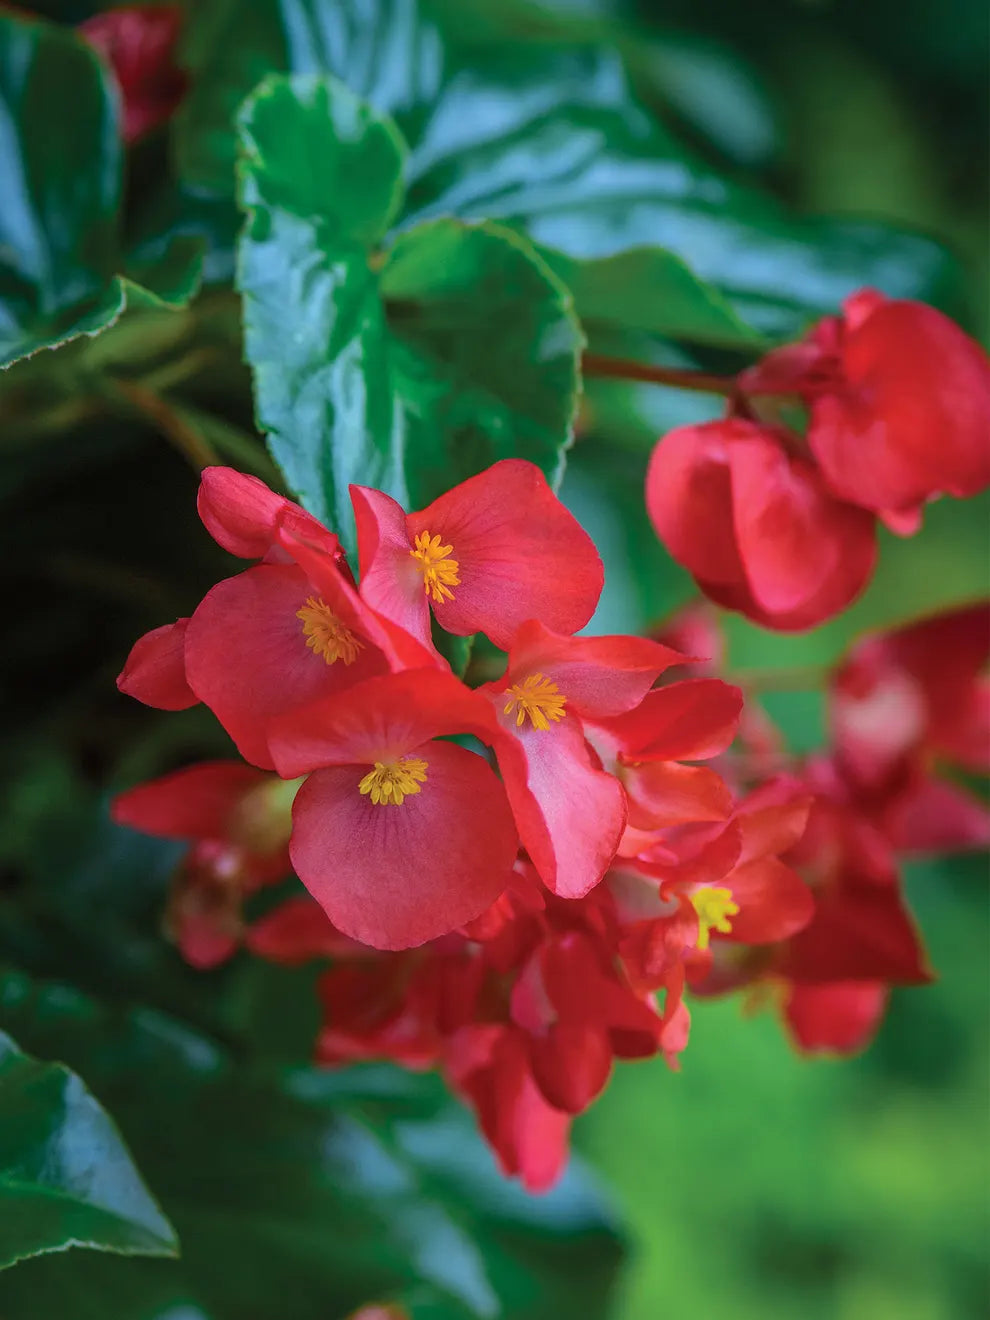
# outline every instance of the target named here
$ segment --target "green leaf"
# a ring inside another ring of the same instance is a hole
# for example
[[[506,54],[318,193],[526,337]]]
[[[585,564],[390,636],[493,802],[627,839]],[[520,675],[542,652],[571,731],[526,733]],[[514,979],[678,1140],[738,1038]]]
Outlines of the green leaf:
[[[0,1269],[32,1256],[76,1246],[130,1255],[174,1256],[179,1248],[173,1230],[145,1188],[112,1121],[78,1078],[61,1065],[39,1062],[20,1052],[10,1037],[0,1031]]]
[[[160,240],[142,245],[130,254],[124,268],[128,306],[163,306],[175,309],[185,307],[198,292],[202,282],[204,242],[201,236],[171,233],[162,236]]]
[[[0,357],[0,366],[83,334],[93,334],[112,322],[123,309],[123,290],[115,275],[117,263],[117,211],[120,199],[121,155],[115,103],[94,53],[68,31],[4,14],[0,16]]]
[[[396,131],[342,88],[316,78],[299,77],[292,82],[269,78],[246,106],[241,119],[244,148],[240,195],[249,215],[239,248],[238,285],[244,296],[245,353],[254,370],[257,419],[291,488],[310,511],[354,543],[348,484],[361,481],[405,500],[399,409],[389,383],[384,315],[367,249],[384,234],[398,201],[404,148]],[[362,188],[350,186],[354,177],[362,178]]]
[[[571,286],[583,315],[680,339],[751,351],[763,338],[795,336],[814,317],[833,311],[847,293],[870,283],[895,296],[953,300],[956,269],[934,242],[878,224],[794,218],[758,190],[735,185],[694,155],[637,104],[615,51],[515,40],[510,46],[457,21],[455,37],[438,23],[430,0],[339,0],[331,20],[318,0],[262,0],[242,22],[241,6],[195,20],[202,72],[180,123],[187,179],[222,194],[233,190],[233,106],[265,70],[333,73],[381,112],[391,112],[411,149],[408,198],[401,224],[442,216],[498,221],[526,233]]]
[[[745,322],[726,296],[714,285],[701,280],[682,259],[666,249],[643,246],[591,261],[578,260],[549,248],[541,248],[542,257],[573,293],[576,310],[593,343],[598,326],[620,326],[624,329],[756,351],[766,347],[766,336]]]
[[[437,1304],[432,1315],[542,1320],[544,1300],[562,1295],[553,1275],[581,1281],[589,1319],[604,1315],[619,1254],[614,1228],[588,1178],[577,1169],[547,1198],[534,1199],[503,1183],[465,1114],[449,1105],[439,1081],[378,1066],[335,1073],[303,1068],[272,1076],[235,1064],[209,1040],[149,1010],[112,1014],[65,987],[43,986],[12,972],[0,977],[0,1019],[38,1049],[56,1050],[81,1069],[107,1099],[183,1237],[181,1262],[116,1261],[112,1270],[79,1256],[23,1266],[0,1280],[0,1312],[8,1320],[58,1314],[60,1320],[150,1320],[175,1311],[202,1320],[262,1320],[291,1306],[292,1320],[337,1320],[370,1298],[404,1294],[422,1285]]]
[[[258,425],[269,433],[271,451],[303,503],[353,545],[353,521],[347,487],[353,482],[374,486],[418,508],[452,485],[506,456],[528,457],[557,481],[575,416],[581,336],[567,291],[518,235],[487,224],[469,226],[446,218],[401,234],[383,257],[375,251],[399,205],[404,150],[397,130],[331,78],[267,79],[243,111],[242,202],[249,216],[240,247],[238,284],[245,298],[246,356],[254,368]],[[349,186],[355,176],[365,181],[361,190]]]
[[[522,457],[536,463],[555,485],[563,473],[563,453],[571,441],[579,388],[578,368],[583,341],[570,296],[524,242],[508,231],[486,223],[471,228],[450,220],[438,220],[401,234],[389,253],[380,282],[393,339],[394,385],[403,402],[406,431],[407,481],[413,506],[421,507],[443,491],[505,457]]]

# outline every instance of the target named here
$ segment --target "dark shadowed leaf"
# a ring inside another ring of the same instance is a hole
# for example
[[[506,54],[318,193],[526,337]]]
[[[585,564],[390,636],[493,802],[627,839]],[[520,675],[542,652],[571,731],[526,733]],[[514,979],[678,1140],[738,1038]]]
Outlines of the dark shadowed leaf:
[[[79,1246],[128,1255],[174,1256],[179,1248],[175,1235],[143,1184],[114,1125],[78,1077],[59,1064],[42,1063],[20,1052],[10,1037],[0,1031],[0,1269],[32,1256]]]
[[[123,290],[114,276],[117,266],[117,211],[120,196],[121,157],[116,106],[94,53],[69,32],[0,12],[0,296],[0,366],[84,333],[95,333],[115,319],[123,307]]]
[[[424,1290],[438,1320],[467,1316],[539,1320],[580,1281],[589,1320],[604,1314],[620,1250],[609,1217],[581,1170],[572,1171],[556,1194],[535,1201],[503,1183],[465,1115],[453,1112],[437,1079],[408,1076],[381,1066],[335,1074],[300,1068],[276,1077],[234,1062],[207,1039],[150,1010],[110,1013],[65,987],[39,985],[11,972],[0,980],[0,1023],[13,1027],[33,1048],[59,1051],[87,1075],[109,1103],[183,1238],[183,1259],[178,1263],[118,1261],[105,1270],[78,1256],[23,1266],[0,1279],[0,1313],[8,1320],[55,1314],[62,1320],[114,1315],[114,1320],[149,1320],[173,1314],[204,1320],[267,1320],[291,1302],[293,1320],[339,1320],[363,1301]]]

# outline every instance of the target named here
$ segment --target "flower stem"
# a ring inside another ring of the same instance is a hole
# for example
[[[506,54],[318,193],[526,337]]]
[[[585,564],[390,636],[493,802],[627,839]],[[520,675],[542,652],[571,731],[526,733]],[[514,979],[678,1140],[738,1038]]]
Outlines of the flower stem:
[[[582,361],[582,371],[588,376],[621,379],[651,383],[685,390],[715,394],[731,397],[738,393],[738,385],[735,377],[721,376],[690,369],[658,366],[592,353],[584,353]]]

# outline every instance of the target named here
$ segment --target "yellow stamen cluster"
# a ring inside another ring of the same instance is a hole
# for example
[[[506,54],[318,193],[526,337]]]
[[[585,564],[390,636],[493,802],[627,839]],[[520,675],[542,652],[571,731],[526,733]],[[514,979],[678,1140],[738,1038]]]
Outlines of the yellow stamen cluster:
[[[330,665],[341,659],[345,665],[351,665],[356,659],[364,644],[341,621],[321,598],[310,597],[295,616],[302,622],[306,645]]]
[[[730,918],[738,914],[740,908],[733,900],[731,892],[728,888],[702,887],[690,895],[690,900],[698,916],[699,930],[696,948],[703,951],[709,947],[711,930],[726,934],[731,932]]]
[[[370,795],[372,803],[376,805],[401,805],[407,795],[419,794],[421,784],[426,782],[428,765],[424,759],[416,757],[406,757],[394,762],[375,762],[373,769],[360,780],[359,790],[362,795]]]
[[[528,715],[534,728],[543,731],[550,730],[550,721],[558,721],[564,718],[565,696],[559,693],[558,686],[539,672],[527,677],[523,682],[515,684],[506,689],[505,695],[509,698],[504,708],[504,714],[516,713],[516,724],[520,728]]]
[[[449,557],[453,549],[452,544],[442,545],[440,535],[431,536],[429,532],[422,532],[415,537],[415,549],[410,552],[424,578],[424,591],[438,605],[455,598],[449,587],[460,586],[459,562]]]

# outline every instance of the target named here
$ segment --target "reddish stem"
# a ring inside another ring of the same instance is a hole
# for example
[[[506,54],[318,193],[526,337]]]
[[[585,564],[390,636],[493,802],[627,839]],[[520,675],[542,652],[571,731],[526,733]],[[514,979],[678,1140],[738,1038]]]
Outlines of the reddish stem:
[[[738,385],[735,377],[715,375],[691,369],[658,366],[591,353],[584,353],[581,366],[585,375],[639,381],[699,392],[711,393],[731,397],[738,395]]]

